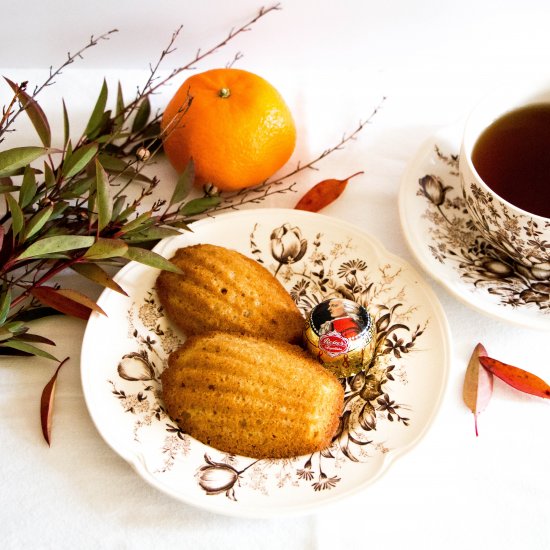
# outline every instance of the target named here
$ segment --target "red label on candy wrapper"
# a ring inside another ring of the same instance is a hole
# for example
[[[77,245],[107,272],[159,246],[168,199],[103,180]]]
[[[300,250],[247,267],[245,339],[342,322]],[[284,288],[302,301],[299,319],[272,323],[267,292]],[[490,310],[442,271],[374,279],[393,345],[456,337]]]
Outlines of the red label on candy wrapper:
[[[332,331],[328,333],[323,335],[319,339],[319,348],[325,352],[331,357],[335,357],[342,354],[347,352],[349,348],[349,340],[341,335],[340,332]]]
[[[364,307],[359,304],[345,298],[333,297],[319,303],[310,311],[304,331],[304,342],[309,352],[328,370],[338,377],[343,378],[351,376],[368,367],[373,357],[376,343],[374,323],[370,315]]]

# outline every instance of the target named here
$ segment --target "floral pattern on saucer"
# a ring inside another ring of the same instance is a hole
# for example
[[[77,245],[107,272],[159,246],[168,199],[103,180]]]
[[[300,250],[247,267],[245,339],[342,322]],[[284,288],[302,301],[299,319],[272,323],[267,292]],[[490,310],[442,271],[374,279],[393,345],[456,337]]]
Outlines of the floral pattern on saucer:
[[[428,246],[433,256],[438,262],[452,264],[463,279],[477,287],[483,287],[491,294],[498,297],[502,305],[512,307],[534,307],[550,313],[550,281],[545,277],[550,274],[540,273],[541,280],[537,279],[531,271],[511,260],[502,252],[483,238],[468,214],[465,199],[461,191],[458,169],[458,155],[442,152],[437,144],[434,149],[436,157],[448,168],[447,178],[428,173],[418,179],[417,195],[426,198],[426,208],[422,217],[430,222],[429,232],[433,240]],[[525,247],[540,245],[535,228],[532,229],[531,241]],[[505,238],[513,240],[514,220],[510,219],[511,225]],[[489,213],[479,212],[480,217]]]
[[[486,315],[525,327],[546,330],[550,330],[550,294],[549,281],[539,279],[511,262],[505,255],[486,241],[473,223],[463,195],[458,169],[460,144],[464,125],[463,120],[442,128],[429,137],[413,156],[404,171],[399,193],[399,216],[404,236],[411,251],[424,270],[428,273],[456,298]]]

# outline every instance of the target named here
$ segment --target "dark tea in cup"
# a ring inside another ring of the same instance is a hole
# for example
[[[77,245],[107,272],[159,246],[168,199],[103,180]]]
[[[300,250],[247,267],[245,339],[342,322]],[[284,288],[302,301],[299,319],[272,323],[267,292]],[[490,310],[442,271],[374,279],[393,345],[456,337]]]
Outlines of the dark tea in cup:
[[[489,247],[490,252],[511,269],[506,277],[520,276],[524,279],[534,281],[532,289],[543,292],[542,301],[536,304],[548,303],[550,284],[550,82],[530,82],[519,80],[508,85],[500,85],[472,110],[465,125],[459,160],[459,171],[462,196],[472,224]],[[541,299],[538,293],[532,301]],[[531,301],[526,293],[524,299]]]
[[[473,148],[471,157],[473,165],[484,183],[503,199],[521,209],[535,215],[550,218],[550,103],[539,103],[525,106],[511,111],[498,118],[481,133]]]

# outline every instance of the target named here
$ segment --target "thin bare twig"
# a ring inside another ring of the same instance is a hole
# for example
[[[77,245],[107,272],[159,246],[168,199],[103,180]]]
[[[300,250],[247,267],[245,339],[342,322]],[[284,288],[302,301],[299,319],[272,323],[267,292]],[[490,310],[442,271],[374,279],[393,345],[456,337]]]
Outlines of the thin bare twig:
[[[174,43],[182,28],[182,27],[175,31],[167,47],[161,54],[159,59],[154,69],[155,73],[151,74],[148,83],[138,95],[135,100],[126,107],[130,112],[134,110],[145,94],[153,94],[160,88],[179,74],[185,71],[194,69],[196,64],[225,46],[232,40],[239,35],[250,30],[251,26],[264,16],[273,11],[277,11],[281,9],[280,2],[266,8],[262,7],[255,16],[243,25],[230,31],[226,38],[203,52],[200,48],[196,53],[194,59],[188,63],[171,71],[167,77],[160,79],[153,78],[164,58],[170,53],[174,52]],[[153,85],[154,80],[158,81]]]
[[[40,85],[36,87],[31,96],[34,99],[45,88],[55,83],[54,79],[61,74],[63,70],[77,59],[82,59],[85,51],[96,45],[102,40],[108,40],[111,34],[119,31],[117,29],[113,29],[97,37],[91,36],[89,42],[72,55],[69,51],[67,54],[67,59],[54,71],[51,65],[48,78]],[[0,125],[0,135],[7,131],[20,114],[26,109],[21,103],[19,108],[13,112],[13,114],[4,121],[3,119]]]
[[[295,182],[278,190],[273,190],[298,174],[307,170],[318,170],[317,164],[329,155],[335,151],[342,150],[347,143],[356,139],[357,135],[371,122],[382,106],[386,98],[384,96],[365,121],[360,121],[357,127],[350,134],[344,134],[340,141],[334,145],[320,153],[317,157],[305,164],[298,162],[296,167],[292,170],[284,175],[273,180],[268,180],[259,186],[252,188],[246,188],[223,196],[224,202],[220,205],[210,210],[210,213],[222,211],[228,209],[232,209],[245,204],[256,204],[264,200],[268,197],[279,192],[294,191]]]

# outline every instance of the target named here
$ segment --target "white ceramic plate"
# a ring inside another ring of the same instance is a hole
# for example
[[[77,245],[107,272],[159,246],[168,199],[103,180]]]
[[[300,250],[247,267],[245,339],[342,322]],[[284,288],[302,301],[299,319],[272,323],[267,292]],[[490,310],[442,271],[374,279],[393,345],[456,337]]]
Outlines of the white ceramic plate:
[[[158,379],[168,353],[179,345],[183,337],[164,319],[153,287],[159,271],[131,262],[115,278],[130,297],[106,289],[97,302],[108,316],[92,315],[84,337],[81,365],[85,399],[95,425],[108,444],[155,487],[184,502],[216,512],[236,516],[260,517],[304,513],[364,488],[386,470],[394,458],[404,453],[423,436],[435,415],[443,395],[450,359],[450,340],[447,322],[436,296],[411,266],[386,251],[377,241],[340,220],[284,208],[241,211],[194,223],[192,232],[160,242],[155,250],[169,258],[177,248],[197,243],[212,243],[235,249],[259,261],[280,279],[304,312],[321,299],[342,293],[367,305],[379,328],[380,354],[371,372],[346,380],[346,402],[338,437],[329,450],[286,460],[259,460],[227,454],[202,444],[182,432],[164,412]],[[273,240],[281,239],[282,247],[271,248]],[[305,253],[301,258],[295,254],[301,245]]]
[[[443,129],[425,142],[404,173],[399,196],[400,217],[404,233],[410,247],[423,268],[457,297],[476,309],[498,318],[532,328],[550,329],[550,283],[527,278],[506,258],[484,241],[472,223],[463,200],[458,173],[458,157],[463,127],[461,123]]]

